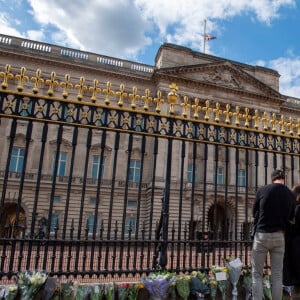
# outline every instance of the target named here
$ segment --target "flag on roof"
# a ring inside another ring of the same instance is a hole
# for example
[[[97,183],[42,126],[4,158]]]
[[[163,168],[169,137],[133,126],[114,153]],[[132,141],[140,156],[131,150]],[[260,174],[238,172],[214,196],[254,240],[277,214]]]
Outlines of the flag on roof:
[[[205,34],[205,40],[211,40],[216,39],[216,36],[208,35],[210,34]]]

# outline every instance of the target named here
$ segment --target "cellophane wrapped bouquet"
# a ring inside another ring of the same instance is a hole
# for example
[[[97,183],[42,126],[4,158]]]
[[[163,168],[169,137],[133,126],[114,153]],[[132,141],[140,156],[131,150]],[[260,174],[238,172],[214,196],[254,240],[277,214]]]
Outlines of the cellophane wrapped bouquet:
[[[194,271],[191,273],[190,288],[190,294],[196,297],[196,300],[203,300],[205,297],[205,295],[210,293],[209,280],[209,278],[207,274],[203,272],[198,271]]]
[[[228,264],[229,278],[232,285],[232,292],[233,300],[235,299],[236,300],[238,295],[237,285],[240,277],[243,265],[242,260],[241,262],[240,258],[236,258],[228,261]]]
[[[1,286],[0,289],[0,299],[11,300],[17,299],[16,298],[18,294],[18,286],[14,284],[13,285],[7,286]]]
[[[174,276],[174,274],[167,272],[154,272],[145,278],[141,280],[142,285],[143,284],[150,294],[152,298],[150,299],[155,300],[163,300],[167,297],[169,288],[172,283],[176,280],[176,276]]]
[[[129,291],[130,284],[128,283],[122,283],[117,285],[118,295],[118,300],[127,300],[128,295]]]
[[[105,284],[104,292],[106,299],[107,300],[113,300],[114,298],[114,294],[115,290],[114,283],[109,283]]]
[[[139,290],[143,288],[144,287],[143,284],[139,283],[132,283],[131,285],[130,283],[128,294],[128,300],[137,300],[138,298]]]
[[[104,291],[104,286],[101,284],[95,284],[90,286],[90,296],[89,294],[90,300],[101,300],[103,299]]]
[[[47,274],[45,272],[33,271],[34,272],[29,271],[25,271],[18,274],[17,284],[19,288],[20,292],[21,295],[20,300],[30,300],[34,299],[34,297],[45,283],[47,278]]]
[[[222,300],[226,300],[227,286],[228,272],[228,268],[225,266],[212,266],[211,270],[214,275],[214,277],[218,284],[218,288],[221,293],[222,297]]]
[[[250,300],[252,296],[252,276],[251,269],[248,267],[247,267],[243,269],[241,273],[241,282],[243,289],[244,287],[245,293],[245,300]]]
[[[175,284],[177,292],[182,299],[184,300],[188,300],[188,298],[190,294],[190,281],[191,277],[187,275],[178,275],[176,279]]]
[[[210,277],[209,280],[209,286],[211,299],[214,300],[216,299],[218,288],[218,283],[214,277]]]

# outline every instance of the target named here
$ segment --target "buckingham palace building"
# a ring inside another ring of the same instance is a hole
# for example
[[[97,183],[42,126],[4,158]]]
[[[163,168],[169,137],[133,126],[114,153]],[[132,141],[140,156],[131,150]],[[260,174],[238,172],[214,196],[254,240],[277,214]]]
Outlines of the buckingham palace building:
[[[95,274],[140,273],[159,265],[170,270],[190,270],[215,264],[223,257],[240,255],[245,263],[249,265],[250,245],[249,231],[252,223],[252,207],[257,187],[270,182],[270,174],[275,169],[284,169],[287,185],[291,187],[299,182],[300,99],[281,94],[279,90],[279,74],[276,70],[246,64],[203,53],[178,45],[164,43],[157,51],[154,66],[11,36],[0,35],[0,90],[1,100],[0,123],[0,202],[0,241],[4,246],[0,252],[2,260],[0,273],[4,276],[29,268],[49,269],[54,274]]]

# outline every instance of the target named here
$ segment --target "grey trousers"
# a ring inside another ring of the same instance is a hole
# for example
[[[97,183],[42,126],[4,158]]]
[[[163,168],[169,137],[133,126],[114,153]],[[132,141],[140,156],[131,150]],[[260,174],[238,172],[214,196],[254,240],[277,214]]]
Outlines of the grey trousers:
[[[253,300],[263,300],[263,273],[264,265],[266,261],[268,252],[270,254],[271,274],[271,280],[272,300],[282,300],[282,281],[283,261],[285,245],[284,234],[283,232],[265,233],[259,233],[259,232],[255,234],[253,243],[252,256],[252,292]]]

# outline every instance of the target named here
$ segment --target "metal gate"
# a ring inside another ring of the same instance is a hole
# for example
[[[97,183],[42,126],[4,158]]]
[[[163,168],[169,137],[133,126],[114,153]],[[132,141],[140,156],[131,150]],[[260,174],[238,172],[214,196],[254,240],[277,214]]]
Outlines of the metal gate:
[[[112,90],[110,83],[100,88],[96,79],[93,86],[86,86],[83,77],[73,90],[67,75],[65,81],[58,82],[53,72],[50,79],[42,79],[39,69],[30,81],[23,67],[19,74],[12,74],[8,65],[0,75],[2,80],[0,92],[1,142],[0,186],[1,190],[0,223],[0,278],[5,279],[25,270],[46,270],[52,276],[63,276],[81,278],[91,278],[138,277],[155,269],[165,269],[176,273],[207,269],[222,262],[225,257],[240,257],[245,265],[250,265],[251,243],[249,235],[252,220],[251,211],[257,187],[269,182],[271,171],[276,168],[285,168],[289,187],[299,181],[299,145],[300,123],[285,116],[269,115],[263,112],[181,96],[175,84],[170,84],[168,91],[158,91],[156,95],[151,95],[147,89],[143,95],[137,95],[137,88],[121,85],[119,90]]]

